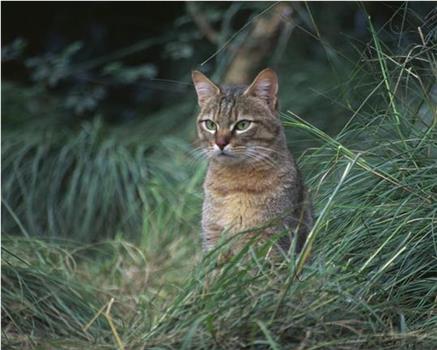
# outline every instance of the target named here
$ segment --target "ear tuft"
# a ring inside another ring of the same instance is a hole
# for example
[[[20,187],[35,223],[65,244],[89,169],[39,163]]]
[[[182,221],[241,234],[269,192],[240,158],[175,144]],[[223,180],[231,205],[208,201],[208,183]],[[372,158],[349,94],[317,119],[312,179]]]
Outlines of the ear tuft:
[[[198,98],[198,104],[202,107],[206,100],[212,97],[217,95],[221,92],[219,87],[211,81],[202,73],[198,71],[192,71],[192,80],[196,90]]]
[[[252,83],[246,90],[243,95],[253,96],[263,100],[269,107],[272,111],[276,111],[277,102],[278,84],[278,79],[276,74],[271,68],[266,68],[259,73]]]

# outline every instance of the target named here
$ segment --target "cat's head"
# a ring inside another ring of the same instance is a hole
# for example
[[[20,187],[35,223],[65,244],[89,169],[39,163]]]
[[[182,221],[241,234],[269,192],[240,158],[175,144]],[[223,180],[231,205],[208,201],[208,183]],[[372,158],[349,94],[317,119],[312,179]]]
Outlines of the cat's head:
[[[192,78],[197,94],[200,111],[197,121],[197,126],[200,148],[204,155],[211,160],[228,163],[255,162],[269,162],[279,142],[283,141],[283,132],[281,123],[277,115],[277,104],[278,82],[277,76],[272,69],[263,69],[249,86],[217,86],[203,74],[197,71],[192,72]]]

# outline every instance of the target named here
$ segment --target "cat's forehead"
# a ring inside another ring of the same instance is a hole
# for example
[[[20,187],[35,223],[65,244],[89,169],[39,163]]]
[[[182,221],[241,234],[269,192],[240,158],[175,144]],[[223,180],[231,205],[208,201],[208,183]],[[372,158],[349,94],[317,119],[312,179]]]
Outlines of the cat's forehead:
[[[230,86],[221,86],[221,93],[211,99],[205,106],[202,111],[201,116],[215,120],[225,120],[229,119],[234,120],[239,117],[254,115],[260,116],[265,110],[265,105],[256,99],[243,95],[247,88],[247,86],[241,85],[232,85]]]
[[[246,85],[222,85],[220,88],[222,92],[222,95],[229,98],[235,98],[240,96],[246,91],[247,87]]]

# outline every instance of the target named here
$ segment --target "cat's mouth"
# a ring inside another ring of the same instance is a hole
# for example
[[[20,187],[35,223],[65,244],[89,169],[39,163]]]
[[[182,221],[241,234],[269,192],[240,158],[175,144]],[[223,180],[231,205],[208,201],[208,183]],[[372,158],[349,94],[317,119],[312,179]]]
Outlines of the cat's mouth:
[[[215,158],[217,158],[221,160],[231,159],[235,159],[238,158],[237,155],[234,154],[228,150],[215,150],[212,155]]]
[[[222,151],[218,153],[217,156],[222,157],[235,157],[235,156],[227,152],[223,151]]]

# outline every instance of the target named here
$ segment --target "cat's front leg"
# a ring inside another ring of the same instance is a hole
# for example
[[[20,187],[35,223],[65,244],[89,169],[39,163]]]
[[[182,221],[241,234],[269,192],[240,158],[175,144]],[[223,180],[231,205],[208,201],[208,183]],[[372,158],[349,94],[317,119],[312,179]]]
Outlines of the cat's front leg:
[[[223,227],[214,223],[207,222],[202,225],[202,243],[203,249],[206,253],[207,252],[214,248],[214,247],[219,240],[223,231]]]

